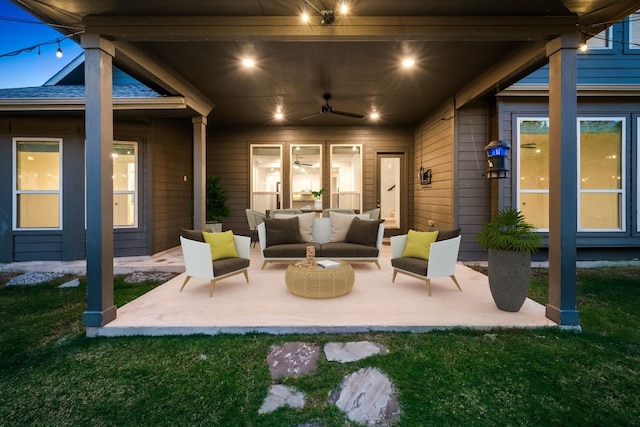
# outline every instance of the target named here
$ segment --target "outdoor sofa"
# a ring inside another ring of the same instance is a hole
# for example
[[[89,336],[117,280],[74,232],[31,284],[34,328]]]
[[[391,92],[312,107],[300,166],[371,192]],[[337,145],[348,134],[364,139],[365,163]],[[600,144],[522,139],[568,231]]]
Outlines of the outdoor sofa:
[[[291,262],[306,259],[307,247],[314,246],[316,259],[327,259],[342,260],[350,262],[373,262],[380,269],[379,259],[381,251],[384,229],[382,221],[369,219],[369,214],[353,215],[331,212],[330,217],[326,218],[316,218],[314,213],[268,218],[264,222],[258,225],[258,236],[263,263],[262,269],[269,263],[282,262]]]

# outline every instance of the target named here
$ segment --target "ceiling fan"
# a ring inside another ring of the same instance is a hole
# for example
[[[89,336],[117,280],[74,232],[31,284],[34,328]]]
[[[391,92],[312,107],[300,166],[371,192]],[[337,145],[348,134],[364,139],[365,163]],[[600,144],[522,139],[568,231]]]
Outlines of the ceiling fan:
[[[329,101],[331,98],[331,94],[325,93],[322,98],[325,99],[325,104],[321,108],[321,112],[313,114],[309,116],[301,118],[300,120],[305,120],[322,114],[327,112],[333,114],[354,118],[358,118],[360,119],[365,118],[363,114],[341,111],[336,110],[331,106],[329,105]]]
[[[313,166],[312,164],[308,163],[301,163],[299,159],[298,155],[296,155],[296,158],[294,162],[293,163],[294,167],[298,167],[299,168],[303,166],[307,166],[309,167]]]

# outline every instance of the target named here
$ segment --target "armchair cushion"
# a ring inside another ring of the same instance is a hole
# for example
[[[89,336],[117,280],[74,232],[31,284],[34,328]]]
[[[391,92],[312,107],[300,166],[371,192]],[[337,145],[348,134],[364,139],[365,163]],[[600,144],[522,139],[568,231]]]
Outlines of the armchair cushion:
[[[214,277],[218,277],[227,274],[232,273],[236,271],[248,268],[250,263],[250,259],[240,258],[225,258],[212,261],[213,265],[214,273]]]
[[[438,236],[438,231],[428,232],[420,232],[409,229],[406,246],[402,255],[404,257],[410,257],[428,260],[430,253],[430,245],[435,242]]]
[[[355,217],[352,221],[346,234],[344,242],[376,247],[378,229],[381,222],[380,220],[365,220]]]
[[[304,243],[300,233],[299,224],[299,220],[297,216],[285,219],[265,218],[266,247],[282,244]]]
[[[228,231],[220,233],[215,233],[203,232],[204,239],[211,247],[211,259],[214,261],[227,258],[238,258],[239,256],[235,245],[233,233],[230,229]]]
[[[441,241],[450,239],[459,236],[461,231],[461,228],[443,230],[443,229],[430,228],[428,231],[438,231],[438,236],[436,240],[437,241]]]
[[[200,242],[205,242],[202,230],[182,229],[181,230],[181,236],[188,239]]]

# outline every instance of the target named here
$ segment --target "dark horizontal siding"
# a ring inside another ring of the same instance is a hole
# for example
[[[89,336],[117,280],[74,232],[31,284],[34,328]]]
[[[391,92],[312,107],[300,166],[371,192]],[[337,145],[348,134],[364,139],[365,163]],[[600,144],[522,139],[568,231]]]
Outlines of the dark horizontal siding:
[[[14,243],[13,245],[14,261],[60,260],[62,260],[62,232],[54,234],[15,234],[13,239]]]

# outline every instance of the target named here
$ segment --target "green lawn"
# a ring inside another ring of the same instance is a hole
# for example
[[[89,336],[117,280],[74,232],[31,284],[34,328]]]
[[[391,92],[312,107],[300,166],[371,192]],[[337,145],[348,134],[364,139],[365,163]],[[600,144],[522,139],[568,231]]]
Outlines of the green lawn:
[[[374,366],[386,373],[400,390],[401,426],[550,426],[640,426],[640,267],[582,270],[578,271],[578,303],[584,332],[578,333],[552,329],[476,331],[463,329],[422,334],[394,333],[339,335],[270,336],[266,335],[224,336],[85,338],[81,320],[85,305],[86,287],[59,289],[55,286],[65,280],[38,286],[0,287],[0,426],[295,426],[309,422],[329,427],[351,425],[335,407],[326,404],[327,394],[344,376],[364,366]],[[265,358],[273,344],[301,340],[316,343],[365,339],[377,341],[390,348],[391,353],[348,364],[330,363],[322,358],[315,374],[281,381],[307,393],[305,409],[283,409],[262,416],[257,412],[272,382]],[[120,276],[116,279],[116,303],[120,305],[153,287],[153,283],[127,285]],[[546,303],[546,270],[535,270],[530,296]]]

